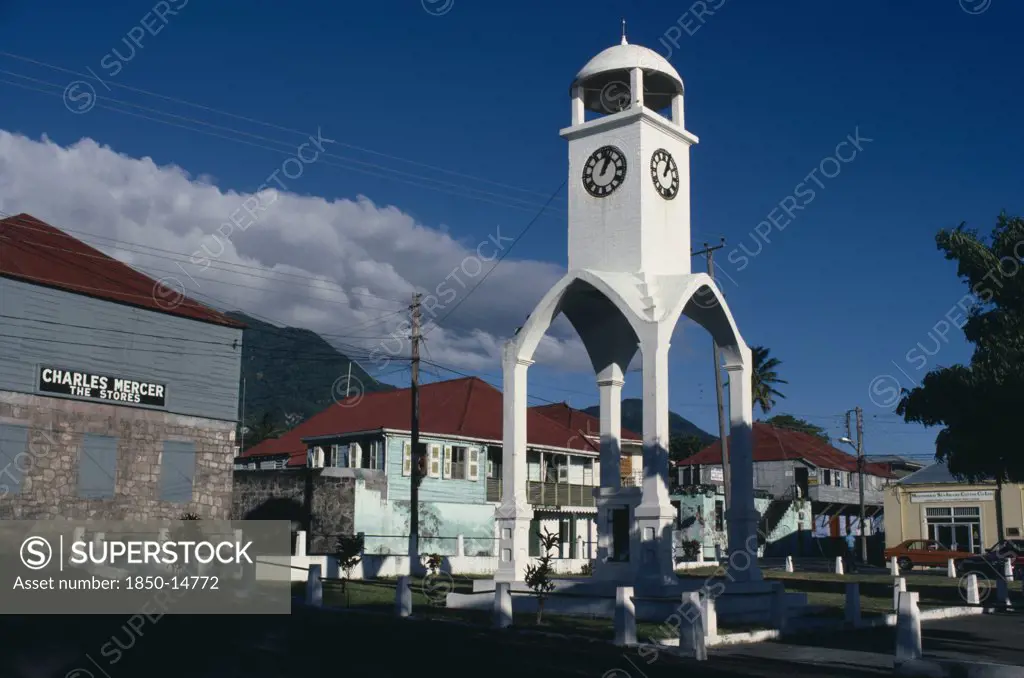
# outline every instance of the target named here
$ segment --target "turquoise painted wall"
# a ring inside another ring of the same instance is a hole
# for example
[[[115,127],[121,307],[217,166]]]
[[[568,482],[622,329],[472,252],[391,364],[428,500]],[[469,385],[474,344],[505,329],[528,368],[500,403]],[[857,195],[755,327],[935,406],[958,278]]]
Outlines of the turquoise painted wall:
[[[495,555],[494,524],[494,506],[483,502],[476,504],[429,501],[425,499],[420,506],[421,553],[438,553],[442,555],[454,555],[457,542],[456,537],[461,534],[464,538],[464,551],[466,555]],[[366,534],[365,549],[367,553],[406,553],[408,549],[409,515],[408,493],[397,492],[389,486],[389,498],[385,500],[380,492],[366,488],[364,483],[360,481],[356,483],[354,530]]]
[[[424,502],[479,504],[486,504],[486,451],[482,445],[474,445],[480,448],[477,481],[445,478],[425,478],[420,487],[420,500]],[[403,451],[403,444],[409,441],[409,436],[388,435],[386,439],[386,473],[388,477],[389,498],[408,499],[410,492],[410,477],[402,475]],[[445,445],[475,446],[468,443],[432,437],[422,437],[420,441],[429,445],[441,445],[442,455]],[[488,506],[492,513],[494,507]]]

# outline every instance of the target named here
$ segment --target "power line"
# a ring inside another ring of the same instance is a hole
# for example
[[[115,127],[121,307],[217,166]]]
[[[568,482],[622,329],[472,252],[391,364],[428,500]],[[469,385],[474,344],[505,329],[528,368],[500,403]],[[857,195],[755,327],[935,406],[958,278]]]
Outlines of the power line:
[[[184,100],[115,82],[111,82],[112,86],[139,93],[248,122],[306,137],[307,132],[267,122]],[[388,154],[342,142],[335,142],[342,146],[363,152],[452,175],[522,192],[543,196],[541,192],[504,183],[489,180],[478,177]],[[89,75],[13,53],[0,51],[0,55],[46,67],[58,71],[90,79]]]

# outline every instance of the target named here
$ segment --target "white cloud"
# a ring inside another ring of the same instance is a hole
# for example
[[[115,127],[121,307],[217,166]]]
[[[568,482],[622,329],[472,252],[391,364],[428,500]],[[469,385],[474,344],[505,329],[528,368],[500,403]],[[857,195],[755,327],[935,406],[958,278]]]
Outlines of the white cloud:
[[[476,250],[491,258],[496,243],[507,247],[514,233],[498,226],[465,243],[452,239],[443,228],[421,224],[395,206],[380,206],[364,196],[336,201],[279,193],[255,220],[225,237],[217,232],[253,196],[222,189],[175,166],[157,166],[150,158],[131,158],[87,138],[65,148],[45,138],[39,141],[0,131],[0,210],[11,214],[27,212],[158,278],[174,275],[197,299],[247,311],[282,324],[305,327],[326,335],[327,340],[372,350],[407,318],[402,306],[416,288],[437,296],[436,317],[443,318],[494,264],[480,261]],[[438,328],[429,333],[429,359],[465,371],[500,372],[500,347],[564,270],[549,262],[517,260],[510,257]],[[572,370],[590,370],[585,351],[567,324],[559,323],[538,350],[537,361]]]

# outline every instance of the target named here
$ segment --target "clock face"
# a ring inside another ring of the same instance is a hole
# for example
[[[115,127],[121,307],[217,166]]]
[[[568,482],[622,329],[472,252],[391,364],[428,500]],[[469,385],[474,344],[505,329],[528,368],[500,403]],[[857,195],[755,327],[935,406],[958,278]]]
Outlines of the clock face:
[[[594,197],[606,197],[619,187],[624,181],[626,173],[626,161],[622,152],[614,146],[605,146],[595,151],[589,158],[584,166],[582,179],[585,189]]]
[[[669,152],[663,149],[659,149],[652,155],[650,168],[654,185],[659,194],[665,199],[670,200],[674,198],[678,192],[679,186],[679,175],[677,165]]]

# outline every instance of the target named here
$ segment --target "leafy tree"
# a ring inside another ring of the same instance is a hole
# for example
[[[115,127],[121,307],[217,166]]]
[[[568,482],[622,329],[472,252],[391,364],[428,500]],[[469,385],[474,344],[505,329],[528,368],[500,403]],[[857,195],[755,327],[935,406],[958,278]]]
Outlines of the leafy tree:
[[[337,538],[334,555],[340,568],[345,574],[340,583],[341,589],[346,598],[346,606],[350,606],[349,591],[347,585],[352,577],[352,571],[361,561],[364,548],[364,538],[362,534],[342,535]]]
[[[780,414],[765,420],[765,423],[778,428],[797,431],[810,434],[815,436],[827,443],[831,442],[830,438],[825,429],[799,418],[786,414]]]
[[[255,445],[265,440],[275,438],[285,432],[286,428],[280,424],[272,413],[268,412],[264,412],[260,418],[245,425],[244,432],[244,440],[247,448]]]
[[[1021,395],[1024,391],[1024,276],[1019,275],[1024,257],[1024,219],[1003,213],[987,239],[962,225],[952,230],[941,230],[936,237],[937,246],[947,259],[958,261],[957,275],[969,286],[970,292],[958,304],[965,314],[948,320],[962,326],[966,339],[976,347],[969,364],[935,368],[924,377],[919,387],[905,391],[895,411],[908,422],[944,427],[936,437],[936,458],[945,463],[957,478],[972,481],[996,479],[997,487],[996,507],[998,538],[1004,537],[1001,495],[1004,482],[1024,482],[1024,457],[1018,451],[1017,425],[1020,419]]]
[[[707,446],[697,436],[689,435],[675,435],[670,437],[670,444],[669,457],[671,462],[676,462],[687,458],[695,454]]]
[[[537,564],[528,565],[525,573],[524,580],[527,586],[534,591],[538,601],[537,624],[542,625],[542,617],[545,600],[555,587],[552,577],[554,573],[551,563],[553,557],[551,551],[557,548],[561,542],[559,534],[550,533],[546,528],[543,533],[539,535],[540,545],[543,550],[543,554],[538,560]]]
[[[776,389],[774,385],[788,384],[788,382],[779,378],[777,368],[781,363],[780,359],[769,357],[770,349],[760,346],[751,346],[752,356],[752,390],[753,404],[761,409],[762,413],[767,414],[775,404],[775,397],[784,398],[787,397]]]

